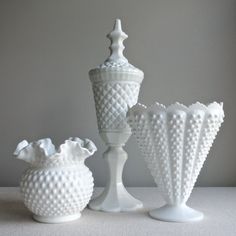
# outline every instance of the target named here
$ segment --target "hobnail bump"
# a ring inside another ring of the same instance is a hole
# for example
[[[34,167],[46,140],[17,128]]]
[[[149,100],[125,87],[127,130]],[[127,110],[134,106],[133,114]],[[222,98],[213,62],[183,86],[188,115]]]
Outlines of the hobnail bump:
[[[136,138],[142,153],[145,159],[155,181],[160,188],[163,197],[168,205],[150,212],[150,215],[155,218],[168,221],[174,221],[181,222],[198,220],[203,218],[203,214],[192,209],[186,206],[186,202],[190,195],[201,169],[218,131],[223,121],[224,116],[223,105],[215,102],[206,106],[198,102],[188,107],[178,103],[166,107],[157,103],[148,108],[144,105],[138,104],[129,110],[128,117],[128,121]]]

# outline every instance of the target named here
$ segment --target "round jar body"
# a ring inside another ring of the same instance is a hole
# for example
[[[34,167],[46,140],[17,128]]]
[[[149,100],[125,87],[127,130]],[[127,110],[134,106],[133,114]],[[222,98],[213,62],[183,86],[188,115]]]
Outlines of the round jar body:
[[[34,219],[41,222],[48,223],[60,223],[74,220],[79,218],[81,214],[80,212],[86,207],[93,193],[93,179],[91,171],[83,163],[62,167],[38,168],[30,168],[26,170],[22,177],[20,185],[21,191],[23,194],[25,206],[34,214]]]

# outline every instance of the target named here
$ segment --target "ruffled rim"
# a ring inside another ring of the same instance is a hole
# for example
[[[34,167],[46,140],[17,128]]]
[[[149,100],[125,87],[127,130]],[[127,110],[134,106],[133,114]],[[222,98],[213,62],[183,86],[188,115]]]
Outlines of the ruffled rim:
[[[21,141],[17,146],[17,147],[14,153],[12,153],[16,156],[19,156],[24,153],[27,154],[27,153],[31,153],[31,155],[39,155],[38,158],[42,157],[41,161],[52,162],[56,160],[58,160],[62,157],[69,157],[68,154],[73,154],[74,150],[80,153],[83,157],[81,160],[86,158],[89,156],[93,155],[97,150],[96,146],[95,145],[91,140],[87,139],[83,140],[77,137],[73,138],[72,137],[68,139],[62,144],[57,148],[55,148],[55,146],[52,142],[50,138],[46,138],[38,140],[39,141],[30,142],[30,143],[26,140]],[[33,160],[33,156],[32,156],[32,160]],[[78,161],[80,160],[79,158]]]

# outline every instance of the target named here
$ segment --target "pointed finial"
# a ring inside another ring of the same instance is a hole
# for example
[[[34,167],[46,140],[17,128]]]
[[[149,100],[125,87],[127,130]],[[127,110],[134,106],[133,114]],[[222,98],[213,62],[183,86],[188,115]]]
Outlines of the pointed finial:
[[[105,61],[121,61],[128,62],[128,60],[124,57],[123,53],[124,47],[123,42],[127,37],[128,39],[128,35],[123,32],[122,29],[121,24],[121,20],[116,18],[114,26],[113,31],[108,34],[107,37],[108,38],[111,40],[110,51],[110,55],[108,59]]]

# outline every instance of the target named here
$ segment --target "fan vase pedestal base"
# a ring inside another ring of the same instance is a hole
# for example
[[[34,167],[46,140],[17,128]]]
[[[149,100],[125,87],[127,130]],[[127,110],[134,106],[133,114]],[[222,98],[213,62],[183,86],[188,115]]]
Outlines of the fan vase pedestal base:
[[[157,219],[162,221],[179,222],[190,222],[202,220],[204,216],[203,213],[200,212],[193,209],[189,207],[184,204],[178,206],[166,205],[160,208],[150,211],[149,214],[152,218]]]
[[[128,192],[125,188],[123,184],[122,177],[123,168],[125,163],[127,159],[127,153],[123,150],[122,146],[110,146],[104,154],[104,158],[108,164],[109,170],[109,177],[110,175],[109,181],[102,194],[90,202],[89,207],[94,210],[99,210],[109,212],[135,211],[143,207],[142,202],[136,199],[131,195]]]
[[[47,217],[48,216],[43,216],[33,215],[33,219],[39,222],[44,223],[56,224],[57,223],[63,223],[73,221],[79,219],[81,215],[81,213],[78,213],[78,214],[63,216],[54,216],[56,217],[51,216]]]

